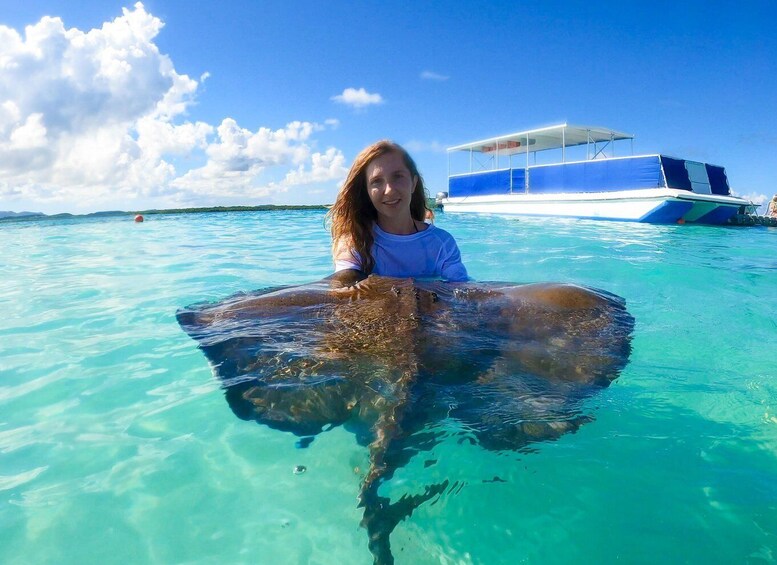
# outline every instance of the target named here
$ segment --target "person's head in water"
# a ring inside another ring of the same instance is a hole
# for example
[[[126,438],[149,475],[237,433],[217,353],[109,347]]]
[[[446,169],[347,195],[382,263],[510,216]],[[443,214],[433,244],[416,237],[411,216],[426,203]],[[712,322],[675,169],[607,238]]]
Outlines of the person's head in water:
[[[416,221],[422,224],[426,216],[426,193],[422,177],[414,161],[403,147],[390,141],[384,140],[367,147],[356,157],[333,206],[328,213],[331,224],[334,252],[343,245],[353,249],[361,259],[362,272],[370,273],[375,265],[370,252],[374,240],[372,231],[374,222],[387,232],[399,234],[408,234],[418,231]]]

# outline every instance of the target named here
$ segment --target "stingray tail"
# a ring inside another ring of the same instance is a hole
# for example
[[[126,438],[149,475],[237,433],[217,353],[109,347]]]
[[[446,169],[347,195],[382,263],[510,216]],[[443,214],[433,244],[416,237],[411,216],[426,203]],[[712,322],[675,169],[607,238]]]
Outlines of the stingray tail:
[[[390,535],[396,525],[401,519],[395,519],[390,513],[391,504],[388,498],[379,496],[378,491],[379,487],[386,475],[387,465],[385,460],[390,443],[398,431],[397,415],[398,403],[394,403],[387,409],[382,410],[374,428],[375,438],[369,447],[370,455],[370,464],[369,469],[362,483],[359,498],[359,507],[364,507],[364,513],[361,525],[367,529],[369,542],[369,548],[374,557],[374,563],[381,565],[392,565],[394,561],[390,546]]]
[[[377,420],[373,427],[374,439],[369,446],[370,460],[369,470],[362,483],[359,498],[359,507],[364,507],[364,514],[361,525],[368,530],[369,546],[376,564],[388,565],[394,562],[390,547],[390,534],[398,523],[410,515],[416,507],[438,493],[428,493],[412,497],[404,497],[395,504],[391,504],[388,498],[379,496],[378,490],[382,481],[391,475],[394,470],[388,469],[386,458],[392,443],[402,433],[401,422],[410,398],[410,389],[415,379],[417,366],[411,361],[405,365],[411,367],[403,372],[392,385],[392,394],[382,397]]]
[[[375,565],[392,565],[394,560],[390,544],[390,535],[398,524],[405,519],[410,517],[415,509],[427,501],[442,494],[448,487],[449,480],[427,486],[423,493],[414,495],[405,495],[396,502],[392,504],[389,499],[378,495],[378,482],[373,482],[368,490],[362,490],[360,497],[360,506],[364,507],[362,526],[367,529],[369,541],[368,543],[370,551],[373,555]]]

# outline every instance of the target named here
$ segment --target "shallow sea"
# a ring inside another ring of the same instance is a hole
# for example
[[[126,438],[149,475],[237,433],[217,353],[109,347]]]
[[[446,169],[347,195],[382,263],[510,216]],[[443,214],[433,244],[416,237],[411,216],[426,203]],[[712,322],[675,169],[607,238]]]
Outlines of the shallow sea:
[[[176,309],[194,302],[218,299],[237,291],[313,281],[330,273],[329,240],[320,210],[149,216],[141,225],[128,216],[0,223],[0,563],[223,563],[310,564],[372,563],[356,497],[367,452],[342,426],[321,434],[305,449],[295,446],[295,436],[234,417],[203,355],[175,321]],[[575,282],[623,295],[636,320],[631,360],[616,381],[587,401],[594,420],[574,432],[521,451],[495,452],[450,440],[415,458],[380,488],[391,500],[447,478],[455,486],[399,524],[391,537],[396,563],[774,563],[777,559],[777,228],[756,227],[657,226],[628,223],[442,215],[436,221],[456,237],[471,276],[478,280]],[[308,468],[304,475],[291,472],[297,464]]]

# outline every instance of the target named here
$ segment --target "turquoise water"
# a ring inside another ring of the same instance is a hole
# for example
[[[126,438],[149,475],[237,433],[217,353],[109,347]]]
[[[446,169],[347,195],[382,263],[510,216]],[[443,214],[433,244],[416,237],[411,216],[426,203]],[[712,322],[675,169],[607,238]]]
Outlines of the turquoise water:
[[[235,418],[201,352],[175,321],[175,310],[193,302],[218,299],[236,291],[313,281],[330,273],[329,242],[321,211],[151,216],[143,225],[124,217],[1,223],[0,233],[0,563],[372,563],[355,497],[368,452],[342,427],[323,433],[306,449],[296,448],[294,436]],[[636,320],[631,361],[615,382],[588,401],[594,420],[573,433],[520,452],[492,452],[450,440],[415,458],[380,488],[392,500],[448,478],[453,486],[435,502],[422,505],[393,531],[392,547],[397,563],[711,563],[774,563],[777,556],[777,229],[757,227],[652,226],[626,223],[462,217],[440,214],[436,223],[456,236],[471,276],[480,280],[576,282],[623,295]],[[304,475],[291,472],[297,464],[308,468]]]

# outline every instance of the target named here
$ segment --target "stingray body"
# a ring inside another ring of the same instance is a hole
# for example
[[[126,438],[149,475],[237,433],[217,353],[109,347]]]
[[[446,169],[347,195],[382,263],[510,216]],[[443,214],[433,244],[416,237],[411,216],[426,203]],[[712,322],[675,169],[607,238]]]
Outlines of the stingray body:
[[[214,304],[195,305],[177,312],[178,322],[196,340],[223,385],[230,406],[237,416],[302,436],[311,436],[331,426],[346,425],[370,451],[370,465],[362,481],[359,497],[375,563],[393,563],[389,537],[392,530],[420,504],[446,490],[447,481],[393,502],[379,495],[379,486],[419,450],[431,449],[438,439],[427,426],[448,419],[459,421],[472,439],[488,450],[519,449],[535,441],[555,438],[591,419],[581,411],[583,400],[615,379],[628,360],[633,322],[621,298],[605,292],[567,284],[453,283],[372,276],[366,278],[350,270],[309,285],[272,289],[236,295]]]

